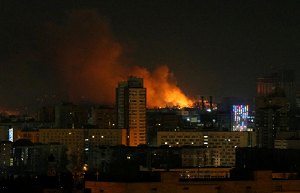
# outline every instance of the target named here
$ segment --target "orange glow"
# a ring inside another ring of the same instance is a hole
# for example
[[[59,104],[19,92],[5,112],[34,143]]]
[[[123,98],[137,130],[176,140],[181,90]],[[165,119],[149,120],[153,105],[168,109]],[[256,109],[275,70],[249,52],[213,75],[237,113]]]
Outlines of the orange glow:
[[[176,83],[173,73],[169,73],[169,68],[166,66],[159,66],[151,73],[144,69],[137,67],[134,68],[132,74],[136,76],[144,78],[144,85],[147,89],[147,106],[151,108],[156,107],[176,106],[183,107],[187,107],[192,105],[192,100],[185,96]]]
[[[62,78],[60,87],[68,91],[69,101],[74,102],[82,101],[103,104],[115,104],[115,89],[120,81],[126,81],[128,76],[135,76],[144,78],[144,87],[147,88],[147,107],[161,106],[161,107],[178,105],[181,106],[187,106],[193,102],[185,96],[178,86],[173,74],[169,70],[167,66],[159,66],[151,73],[146,69],[128,64],[126,58],[122,55],[124,48],[120,43],[116,42],[110,30],[110,26],[106,19],[102,18],[96,11],[88,10],[71,12],[67,22],[63,26],[47,24],[47,36],[52,37],[51,45],[47,46],[47,50],[53,47],[53,52],[57,57],[57,67],[61,72]]]
[[[19,111],[18,110],[12,111],[14,110],[0,110],[0,114],[5,117],[7,117],[13,115],[19,115]]]
[[[85,171],[87,171],[88,170],[86,166],[84,166],[83,169]]]

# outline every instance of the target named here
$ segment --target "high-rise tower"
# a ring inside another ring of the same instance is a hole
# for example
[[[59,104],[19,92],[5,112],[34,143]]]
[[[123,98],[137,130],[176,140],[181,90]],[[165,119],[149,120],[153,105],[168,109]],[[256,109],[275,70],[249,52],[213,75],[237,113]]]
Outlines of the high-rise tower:
[[[279,78],[280,76],[279,83],[279,88],[283,89],[285,93],[285,95],[292,108],[296,106],[296,97],[295,80],[295,74],[293,70],[285,70],[287,69],[279,71]]]
[[[259,147],[274,148],[274,141],[276,137],[276,131],[285,131],[289,130],[288,121],[288,103],[283,91],[277,91],[274,95],[266,97],[256,97],[255,102],[255,127],[257,135],[257,142]]]
[[[262,78],[258,78],[258,82],[257,86],[258,96],[261,97],[265,97],[269,95],[274,93],[276,88],[278,87],[279,77],[277,73],[275,73],[270,75]]]
[[[295,106],[296,100],[295,79],[295,74],[293,70],[289,70],[283,69],[285,70],[280,70],[276,73],[274,73],[268,76],[266,76],[262,78],[258,78],[258,82],[257,86],[258,90],[258,97],[266,97],[274,94],[276,89],[278,90],[279,89],[283,90],[289,104],[293,107]]]
[[[146,144],[146,89],[143,85],[143,78],[139,78],[131,76],[129,76],[127,82],[119,82],[116,91],[116,97],[117,119],[117,127],[121,129],[127,129],[127,146],[136,146],[142,144]]]

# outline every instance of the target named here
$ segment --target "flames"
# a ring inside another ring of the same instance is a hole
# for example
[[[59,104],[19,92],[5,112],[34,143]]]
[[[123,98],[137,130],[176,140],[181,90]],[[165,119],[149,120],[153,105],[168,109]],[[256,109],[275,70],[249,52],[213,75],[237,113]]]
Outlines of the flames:
[[[135,76],[144,78],[144,85],[147,89],[147,107],[183,106],[189,106],[192,102],[182,91],[178,86],[174,74],[170,72],[167,65],[159,66],[151,72],[144,68],[130,64],[124,60],[124,47],[116,41],[111,32],[108,22],[104,19],[95,11],[86,10],[84,11],[75,11],[71,13],[68,20],[64,26],[56,24],[49,24],[45,27],[47,32],[46,37],[51,39],[51,41],[47,40],[46,44],[52,44],[47,47],[47,54],[51,54],[51,56],[56,56],[53,62],[58,70],[56,77],[60,79],[62,84],[58,85],[68,91],[69,101],[76,102],[83,100],[94,103],[101,104],[107,103],[111,104],[115,104],[115,89],[120,81],[126,81],[128,76]],[[43,45],[46,42],[41,41]]]
[[[144,78],[144,85],[147,89],[147,105],[151,108],[155,107],[176,106],[187,107],[191,105],[192,101],[188,97],[184,95],[182,91],[178,86],[173,73],[169,72],[169,68],[165,65],[163,66],[158,66],[151,74],[147,69],[143,69],[136,66],[132,72],[133,75]]]

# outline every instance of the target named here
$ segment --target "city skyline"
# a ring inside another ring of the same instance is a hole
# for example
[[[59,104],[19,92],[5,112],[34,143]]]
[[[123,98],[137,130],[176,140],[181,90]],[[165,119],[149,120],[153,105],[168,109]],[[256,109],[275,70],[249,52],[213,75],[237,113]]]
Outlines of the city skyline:
[[[117,83],[124,80],[131,75],[145,78],[145,88],[150,88],[162,99],[161,103],[173,103],[182,99],[196,99],[197,95],[213,96],[213,100],[218,100],[222,97],[234,96],[248,98],[255,97],[257,90],[257,79],[273,72],[273,66],[277,71],[284,68],[294,70],[300,59],[299,52],[300,46],[298,38],[299,28],[298,2],[288,1],[265,2],[255,1],[236,2],[232,1],[191,1],[187,2],[173,1],[134,2],[100,1],[63,3],[58,1],[50,1],[27,3],[16,0],[3,6],[4,17],[0,20],[3,26],[1,33],[1,67],[0,86],[4,93],[0,98],[0,110],[12,110],[17,109],[22,112],[33,111],[37,107],[50,104],[56,104],[63,101],[78,102],[86,102],[94,104],[113,104]],[[295,71],[296,84],[299,77],[299,73]],[[175,97],[166,91],[176,92]],[[296,92],[300,91],[297,83]]]

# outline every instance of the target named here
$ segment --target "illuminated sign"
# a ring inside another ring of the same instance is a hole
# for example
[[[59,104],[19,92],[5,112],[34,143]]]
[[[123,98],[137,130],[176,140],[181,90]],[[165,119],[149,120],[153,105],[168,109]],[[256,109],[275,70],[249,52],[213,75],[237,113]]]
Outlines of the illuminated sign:
[[[247,131],[247,127],[248,109],[248,105],[233,105],[232,116],[232,130],[235,131]]]
[[[12,128],[10,129],[9,130],[9,141],[13,142],[13,128]]]

